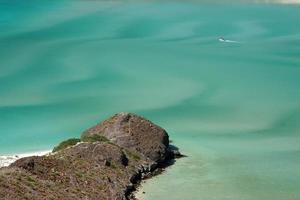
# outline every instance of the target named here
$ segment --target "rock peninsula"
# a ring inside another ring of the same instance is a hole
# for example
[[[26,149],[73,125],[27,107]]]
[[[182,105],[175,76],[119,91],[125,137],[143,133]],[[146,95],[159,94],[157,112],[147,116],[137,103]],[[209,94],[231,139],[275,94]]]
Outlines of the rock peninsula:
[[[132,113],[118,113],[110,118],[94,126],[83,132],[80,139],[73,138],[60,143],[53,151],[53,153],[42,156],[35,156],[22,158],[16,161],[9,166],[0,169],[0,199],[18,199],[39,200],[43,199],[62,200],[72,200],[76,199],[87,200],[124,200],[133,198],[132,192],[143,178],[151,177],[159,172],[176,158],[181,156],[178,150],[174,150],[169,143],[169,137],[166,131],[162,128],[148,120],[142,117]]]

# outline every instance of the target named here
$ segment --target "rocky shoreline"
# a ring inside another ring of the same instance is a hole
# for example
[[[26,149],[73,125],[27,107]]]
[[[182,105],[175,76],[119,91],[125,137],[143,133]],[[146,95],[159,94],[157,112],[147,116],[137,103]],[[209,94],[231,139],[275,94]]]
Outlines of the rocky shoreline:
[[[149,178],[160,173],[168,166],[174,163],[174,159],[182,156],[177,148],[169,144],[169,136],[165,130],[146,119],[137,115],[130,113],[118,113],[112,117],[83,132],[80,139],[73,138],[63,142],[55,148],[53,153],[43,156],[34,156],[22,158],[16,161],[9,166],[0,169],[0,199],[71,199],[83,199],[88,200],[92,199],[115,200],[135,199],[133,192],[143,179]]]

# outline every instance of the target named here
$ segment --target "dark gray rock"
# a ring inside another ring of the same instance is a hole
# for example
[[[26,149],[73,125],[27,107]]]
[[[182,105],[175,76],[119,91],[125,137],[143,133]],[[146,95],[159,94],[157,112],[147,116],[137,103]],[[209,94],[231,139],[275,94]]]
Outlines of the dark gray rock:
[[[160,163],[160,162],[164,162],[169,153],[168,149],[169,145],[169,138],[167,133],[165,130],[146,119],[140,116],[130,113],[119,113],[97,125],[85,131],[81,136],[84,137],[95,135],[99,135],[104,136],[114,143],[122,147],[130,149],[140,153],[153,161]]]

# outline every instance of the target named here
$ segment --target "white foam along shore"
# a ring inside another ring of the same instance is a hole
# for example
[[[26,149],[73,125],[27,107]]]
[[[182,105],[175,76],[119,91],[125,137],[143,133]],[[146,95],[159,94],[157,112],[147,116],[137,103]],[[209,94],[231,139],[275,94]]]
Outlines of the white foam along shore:
[[[40,156],[45,155],[51,153],[51,150],[43,150],[45,151],[34,152],[22,153],[18,154],[6,155],[0,155],[0,167],[4,167],[9,165],[15,161],[19,159],[24,157],[35,156]]]

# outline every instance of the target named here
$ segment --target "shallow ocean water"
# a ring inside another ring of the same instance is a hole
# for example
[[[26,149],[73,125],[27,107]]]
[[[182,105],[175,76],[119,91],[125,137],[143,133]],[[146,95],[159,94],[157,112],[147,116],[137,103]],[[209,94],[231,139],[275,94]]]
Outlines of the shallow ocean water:
[[[300,144],[300,6],[259,3],[226,3],[198,1],[181,2],[161,1],[146,2],[88,1],[42,1],[32,0],[25,2],[17,0],[9,1],[1,0],[0,7],[0,155],[49,149],[63,139],[78,136],[85,129],[117,112],[124,111],[136,112],[159,124],[168,131],[173,142],[187,157],[179,160],[162,175],[146,181],[137,196],[145,200],[159,199],[248,200],[252,199],[295,200],[300,199]],[[219,37],[234,41],[233,43],[219,42]]]

